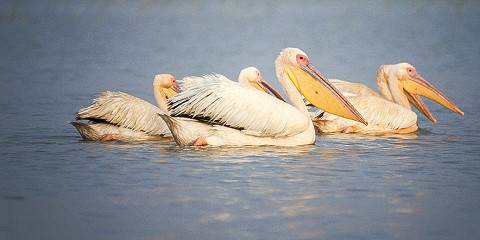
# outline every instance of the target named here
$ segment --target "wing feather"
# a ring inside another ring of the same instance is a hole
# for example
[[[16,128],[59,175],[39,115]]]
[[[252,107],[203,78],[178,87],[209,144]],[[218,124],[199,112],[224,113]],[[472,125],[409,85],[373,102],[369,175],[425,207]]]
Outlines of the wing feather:
[[[330,82],[346,96],[372,96],[381,97],[378,93],[367,86],[363,84],[359,83],[354,83],[346,81],[335,79],[329,79]]]
[[[238,129],[244,130],[244,134],[275,137],[288,136],[297,134],[305,130],[308,126],[310,120],[294,107],[267,94],[257,90],[243,86],[237,83],[232,81],[221,75],[206,75],[202,77],[190,77],[186,78],[180,83],[182,92],[170,99],[169,104],[172,116],[182,116],[201,120]]]
[[[396,130],[410,127],[417,123],[417,115],[412,111],[400,105],[379,97],[373,96],[356,96],[347,98],[353,105],[368,122],[368,126],[343,118],[331,114],[325,113],[320,117],[318,118],[319,120],[334,121],[339,127],[352,126],[362,126],[362,132],[374,131],[378,131],[387,129]]]
[[[122,127],[131,129],[137,131],[142,131],[152,135],[165,135],[169,134],[168,126],[165,123],[157,114],[166,114],[161,109],[144,100],[122,92],[116,92],[106,91],[99,94],[98,98],[95,98],[90,106],[80,109],[77,115],[77,119],[86,119],[96,121],[102,121]]]

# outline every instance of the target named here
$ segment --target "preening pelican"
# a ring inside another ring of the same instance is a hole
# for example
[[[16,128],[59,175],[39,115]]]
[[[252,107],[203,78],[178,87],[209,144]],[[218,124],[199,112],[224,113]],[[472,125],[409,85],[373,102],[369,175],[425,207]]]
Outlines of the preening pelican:
[[[179,91],[175,77],[169,74],[160,74],[155,76],[153,83],[154,96],[159,107],[154,106],[148,102],[141,99],[122,92],[102,92],[93,102],[90,106],[81,109],[77,114],[77,120],[90,120],[95,123],[88,124],[77,121],[71,123],[78,131],[83,138],[87,140],[98,140],[102,141],[117,140],[131,141],[136,140],[157,140],[166,137],[171,137],[170,131],[163,120],[158,118],[157,114],[162,113],[169,113],[167,106],[167,100],[173,96]],[[259,70],[254,67],[249,67],[242,70],[239,75],[238,80],[242,85],[253,87],[271,94],[280,98],[282,97],[276,92],[263,80]]]
[[[389,133],[410,133],[418,130],[417,119],[417,115],[411,110],[411,104],[415,107],[434,123],[438,122],[420,98],[421,95],[434,101],[448,109],[463,116],[463,112],[441,92],[418,74],[414,66],[407,63],[400,63],[393,65],[382,65],[377,72],[377,83],[379,87],[380,94],[362,84],[349,82],[340,80],[331,80],[332,84],[340,90],[360,113],[366,118],[369,124],[368,126],[340,117],[327,113],[322,113],[313,119],[315,125],[320,132],[335,132],[376,134]]]
[[[176,142],[181,146],[190,145],[275,145],[288,146],[313,144],[315,140],[315,130],[306,107],[303,101],[302,94],[317,107],[331,113],[366,123],[362,117],[336,88],[330,84],[327,79],[314,69],[308,57],[302,50],[294,48],[288,48],[281,51],[275,62],[276,74],[280,82],[293,106],[254,89],[243,86],[220,75],[209,75],[202,77],[188,77],[183,82],[188,82],[188,86],[181,85],[182,91],[168,101],[172,116],[165,114],[160,115],[166,122]]]

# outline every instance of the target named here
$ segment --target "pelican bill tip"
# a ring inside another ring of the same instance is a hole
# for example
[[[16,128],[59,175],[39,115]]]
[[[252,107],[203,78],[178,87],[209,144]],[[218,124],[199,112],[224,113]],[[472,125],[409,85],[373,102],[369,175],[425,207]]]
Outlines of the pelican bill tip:
[[[368,121],[365,120],[365,119],[361,119],[363,120],[362,123],[366,125],[367,127],[368,125]]]

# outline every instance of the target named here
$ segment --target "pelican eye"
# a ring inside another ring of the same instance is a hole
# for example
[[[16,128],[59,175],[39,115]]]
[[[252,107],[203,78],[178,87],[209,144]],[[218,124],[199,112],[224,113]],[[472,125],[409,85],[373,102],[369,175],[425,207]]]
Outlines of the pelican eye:
[[[297,63],[300,64],[305,65],[309,64],[309,60],[305,55],[301,54],[297,54],[296,59]]]
[[[411,76],[415,76],[416,74],[416,70],[414,68],[410,67],[407,68],[407,73]]]

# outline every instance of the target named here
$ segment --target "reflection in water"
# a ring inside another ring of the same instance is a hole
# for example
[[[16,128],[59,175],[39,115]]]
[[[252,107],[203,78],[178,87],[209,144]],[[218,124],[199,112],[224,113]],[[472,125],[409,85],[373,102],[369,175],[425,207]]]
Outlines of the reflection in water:
[[[234,218],[231,213],[217,213],[204,217],[200,219],[200,223],[204,223],[202,224],[208,223],[212,223],[219,222],[226,223],[230,222],[235,219]]]
[[[322,207],[313,205],[308,205],[307,201],[310,200],[319,198],[321,196],[310,194],[306,194],[308,195],[302,195],[297,197],[299,198],[295,200],[292,205],[289,205],[281,208],[280,211],[284,214],[288,216],[308,215],[309,214],[313,215],[317,215],[323,212],[333,211],[331,210],[333,209],[322,209]]]
[[[382,139],[390,139],[388,138],[397,139],[401,139],[406,140],[417,139],[418,137],[418,133],[400,134],[384,134],[378,135],[356,134],[350,134],[338,133],[334,133],[332,134],[321,134],[322,137],[329,138],[334,138],[350,140],[355,140],[372,141]]]

